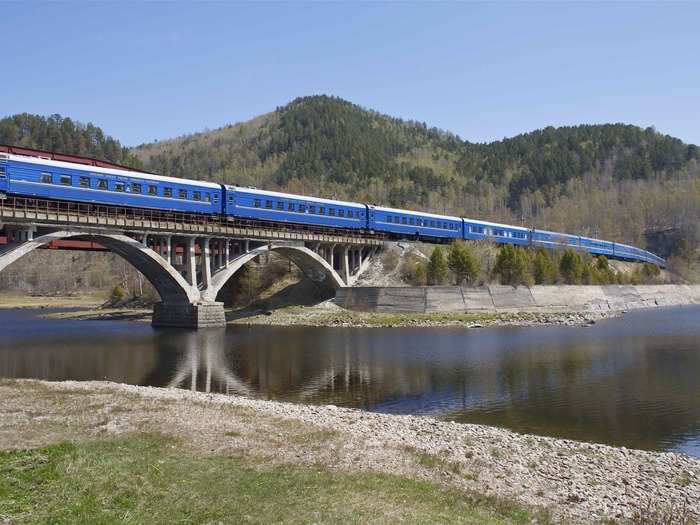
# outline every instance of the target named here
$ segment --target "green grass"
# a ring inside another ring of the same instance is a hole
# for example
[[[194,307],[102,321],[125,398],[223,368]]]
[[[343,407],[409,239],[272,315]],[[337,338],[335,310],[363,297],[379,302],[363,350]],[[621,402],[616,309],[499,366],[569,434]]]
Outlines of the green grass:
[[[522,508],[487,498],[482,499],[425,482],[390,475],[333,473],[321,468],[273,467],[253,463],[243,458],[215,456],[198,457],[174,441],[156,436],[142,436],[77,445],[61,444],[35,450],[0,453],[0,523],[102,524],[121,523],[456,523],[493,524],[529,523],[538,518]]]

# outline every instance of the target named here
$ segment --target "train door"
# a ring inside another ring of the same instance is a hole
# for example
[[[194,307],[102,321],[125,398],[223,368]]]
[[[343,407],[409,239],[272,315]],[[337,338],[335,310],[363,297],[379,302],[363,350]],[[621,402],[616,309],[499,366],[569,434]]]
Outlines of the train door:
[[[0,155],[0,193],[6,193],[9,189],[9,177],[7,160]]]

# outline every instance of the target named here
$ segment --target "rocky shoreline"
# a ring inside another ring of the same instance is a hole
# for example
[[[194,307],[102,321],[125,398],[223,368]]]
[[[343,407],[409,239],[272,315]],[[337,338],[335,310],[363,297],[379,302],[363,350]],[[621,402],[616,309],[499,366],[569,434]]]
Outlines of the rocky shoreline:
[[[220,451],[234,445],[248,454],[261,453],[271,461],[289,464],[315,464],[342,471],[371,471],[426,479],[467,492],[507,499],[534,509],[544,509],[557,520],[584,523],[638,520],[643,513],[655,512],[694,524],[700,515],[700,460],[676,453],[658,453],[521,434],[495,427],[439,421],[430,417],[386,415],[332,406],[302,405],[215,394],[97,382],[69,382],[52,383],[22,380],[0,382],[0,395],[4,400],[0,413],[16,439],[21,439],[26,427],[36,424],[59,424],[61,403],[41,401],[48,393],[70,397],[75,408],[93,406],[91,414],[81,409],[69,422],[71,430],[81,437],[127,434],[141,430],[162,432],[182,438],[189,436],[205,451]],[[320,436],[324,443],[296,448],[284,433],[300,424],[308,436]],[[263,449],[271,434],[278,442],[274,453]],[[88,424],[91,417],[100,423],[96,426]],[[31,443],[15,443],[26,448]],[[0,435],[8,436],[6,427]],[[42,395],[34,399],[34,392]]]

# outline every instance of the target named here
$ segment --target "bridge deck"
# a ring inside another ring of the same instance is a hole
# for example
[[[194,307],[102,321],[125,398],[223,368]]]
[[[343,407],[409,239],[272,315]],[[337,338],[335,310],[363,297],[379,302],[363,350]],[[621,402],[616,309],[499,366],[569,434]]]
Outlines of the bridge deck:
[[[385,241],[381,235],[370,236],[345,230],[338,231],[293,225],[276,225],[201,215],[175,212],[166,214],[153,210],[146,209],[111,207],[87,204],[9,197],[0,201],[0,222],[31,225],[85,227],[124,230],[147,233],[170,234],[175,236],[224,237],[275,240],[312,241],[343,244],[372,245],[379,246]]]

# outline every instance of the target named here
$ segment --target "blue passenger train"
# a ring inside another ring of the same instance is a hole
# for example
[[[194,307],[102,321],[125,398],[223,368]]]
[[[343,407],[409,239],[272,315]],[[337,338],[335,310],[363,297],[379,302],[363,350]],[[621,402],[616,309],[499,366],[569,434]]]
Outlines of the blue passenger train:
[[[166,212],[179,212],[268,222],[278,224],[297,224],[307,226],[382,233],[393,237],[442,241],[453,239],[486,240],[504,244],[539,247],[550,249],[572,248],[593,254],[633,261],[649,262],[665,268],[665,260],[645,250],[619,243],[586,237],[464,218],[277,192],[155,175],[99,161],[7,146],[0,146],[0,193],[15,196],[159,210]]]

